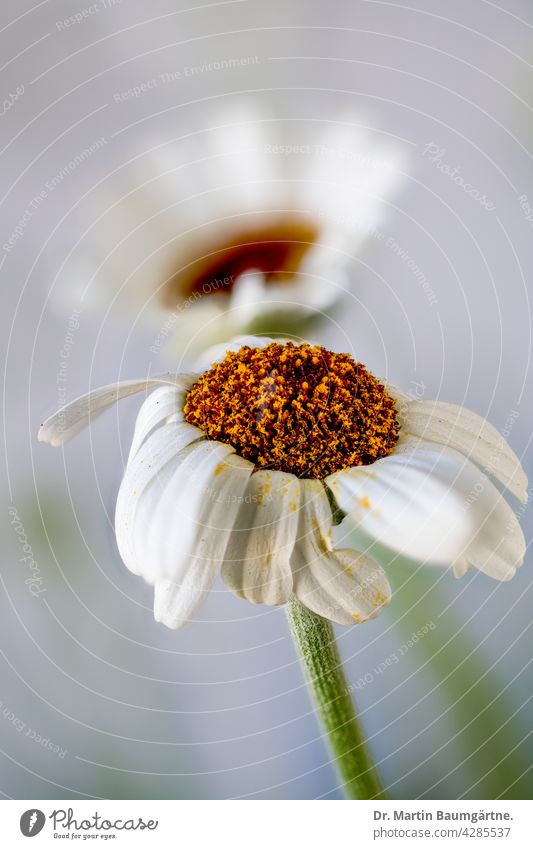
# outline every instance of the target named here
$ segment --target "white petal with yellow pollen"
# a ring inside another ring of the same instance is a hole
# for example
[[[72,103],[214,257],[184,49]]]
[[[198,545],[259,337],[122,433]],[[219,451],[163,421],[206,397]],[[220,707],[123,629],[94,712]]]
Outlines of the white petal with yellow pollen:
[[[433,401],[412,401],[400,406],[400,423],[403,432],[456,449],[487,471],[523,502],[527,502],[527,478],[518,458],[501,434],[481,416],[460,406],[445,402]]]
[[[232,447],[218,442],[202,440],[190,445],[178,454],[149,484],[137,507],[133,531],[135,552],[144,577],[150,582],[165,579],[180,583],[193,561],[208,569],[219,570],[226,548],[228,537],[235,523],[247,482],[253,470],[253,464],[237,456]]]
[[[389,456],[367,467],[360,467],[337,473],[326,479],[340,506],[364,532],[391,549],[413,559],[446,565],[458,562],[458,572],[463,571],[465,561],[500,580],[508,579],[522,562],[525,550],[523,535],[512,510],[488,478],[458,452],[451,449],[434,447],[429,443],[420,443],[420,448]]]
[[[145,440],[155,428],[168,421],[171,416],[174,422],[184,421],[183,409],[187,392],[197,378],[197,375],[189,375],[189,386],[182,389],[175,386],[161,386],[151,393],[140,408],[136,421],[134,433],[129,455],[129,461],[133,458]]]
[[[355,520],[363,531],[390,548],[411,558],[439,563],[452,563],[464,552],[477,530],[473,522],[474,514],[467,511],[465,502],[469,492],[477,483],[477,477],[450,458],[430,451],[416,451],[391,455],[368,466],[360,466],[336,473],[326,478],[326,483],[331,489],[341,509]]]
[[[172,474],[179,460],[177,455],[193,442],[203,439],[203,434],[198,428],[186,423],[170,423],[161,427],[150,436],[128,463],[118,494],[115,513],[115,530],[118,548],[124,562],[129,569],[136,574],[144,574],[144,563],[137,555],[133,536],[138,528],[137,509],[143,499],[154,498],[166,477]]]
[[[185,389],[189,386],[189,375],[182,374],[173,376],[167,375],[140,380],[128,380],[104,386],[83,395],[63,407],[45,421],[41,426],[38,433],[38,440],[48,443],[55,447],[64,445],[106,409],[119,400],[153,386],[168,384]]]
[[[250,477],[234,528],[230,536],[222,569],[222,577],[227,586],[237,595],[252,602],[272,605],[286,603],[292,591],[292,575],[290,559],[296,537],[300,496],[300,482],[295,476],[278,471],[259,470]]]
[[[390,600],[391,590],[385,573],[378,563],[369,557],[351,550],[333,550],[331,540],[332,513],[323,485],[318,481],[305,480],[302,489],[302,503],[299,519],[298,535],[291,560],[294,578],[294,592],[301,602],[316,613],[341,624],[352,624],[374,618]]]

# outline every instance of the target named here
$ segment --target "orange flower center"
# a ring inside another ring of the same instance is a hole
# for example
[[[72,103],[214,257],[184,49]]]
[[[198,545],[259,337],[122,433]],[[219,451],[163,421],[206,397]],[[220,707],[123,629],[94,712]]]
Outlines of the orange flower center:
[[[397,441],[399,428],[394,401],[380,381],[347,354],[335,354],[320,346],[272,342],[264,348],[243,347],[237,352],[228,352],[223,360],[201,376],[188,393],[185,406],[185,419],[203,430],[207,438],[231,444],[239,455],[253,462],[257,468],[270,468],[292,473],[300,477],[322,478],[336,471],[354,466],[370,464],[390,453]]]

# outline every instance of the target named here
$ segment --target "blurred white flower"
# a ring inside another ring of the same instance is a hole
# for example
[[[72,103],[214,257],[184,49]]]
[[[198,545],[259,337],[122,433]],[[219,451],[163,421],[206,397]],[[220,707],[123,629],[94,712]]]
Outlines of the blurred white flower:
[[[210,345],[227,340],[240,333],[267,329],[272,334],[296,332],[303,322],[325,311],[349,288],[345,268],[367,238],[375,234],[400,175],[401,159],[397,148],[375,140],[375,135],[347,118],[327,122],[276,119],[250,109],[233,109],[215,117],[209,128],[147,150],[124,165],[93,192],[89,224],[67,275],[69,297],[76,285],[88,300],[107,307],[117,296],[125,312],[149,321],[154,333],[153,353],[159,353],[170,339],[171,356],[186,353],[190,358]]]
[[[116,537],[125,566],[155,586],[155,618],[170,627],[179,627],[194,615],[219,574],[234,593],[254,603],[283,604],[293,592],[310,610],[345,625],[370,619],[390,600],[390,587],[383,568],[367,552],[346,547],[345,540],[354,525],[362,535],[416,561],[452,566],[457,577],[473,566],[497,580],[509,580],[523,561],[526,544],[514,512],[482,469],[522,501],[527,500],[527,480],[518,459],[500,434],[480,416],[454,404],[410,399],[395,388],[384,384],[346,354],[334,354],[318,346],[277,342],[257,338],[244,347],[238,343],[205,373],[122,383],[91,392],[59,411],[42,425],[38,439],[56,446],[63,445],[95,416],[121,397],[157,385],[141,407],[116,508]]]

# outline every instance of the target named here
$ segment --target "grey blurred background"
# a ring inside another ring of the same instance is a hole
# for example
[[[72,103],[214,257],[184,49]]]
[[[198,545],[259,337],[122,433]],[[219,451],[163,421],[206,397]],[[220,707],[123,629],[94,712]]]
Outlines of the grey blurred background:
[[[350,305],[332,315],[320,338],[341,351],[349,345],[369,368],[411,391],[468,405],[501,429],[532,474],[530,440],[532,407],[530,281],[533,270],[533,239],[527,204],[533,205],[532,158],[533,9],[525,0],[506,2],[436,0],[407,6],[386,0],[196,3],[99,0],[98,4],[45,0],[32,6],[24,0],[1,6],[0,223],[3,245],[29,208],[21,238],[0,256],[6,482],[2,512],[0,731],[2,754],[0,792],[14,798],[341,798],[341,793],[289,639],[283,610],[249,606],[217,586],[197,623],[175,633],[153,623],[150,589],[121,566],[112,531],[113,505],[139,400],[128,398],[60,453],[36,442],[37,425],[58,406],[57,373],[79,282],[65,280],[66,260],[87,226],[92,188],[155,138],[163,141],[205,126],[233,97],[264,103],[275,116],[292,119],[304,143],[307,122],[334,120],[339,114],[361,116],[377,140],[397,143],[407,161],[403,188],[393,199],[383,228],[424,272],[437,299],[431,304],[406,261],[375,240],[352,262]],[[529,797],[533,788],[531,726],[531,557],[513,582],[500,585],[477,573],[457,582],[450,573],[394,565],[390,579],[398,589],[386,614],[365,626],[339,630],[339,642],[351,686],[385,783],[394,797]],[[68,359],[67,396],[72,399],[89,387],[161,369],[149,349],[153,335],[109,304],[98,313],[82,308]],[[161,74],[239,57],[258,57],[253,64],[193,74],[117,103],[113,95]],[[490,202],[484,207],[423,154],[429,144]],[[38,203],[44,185],[84,148],[102,138],[106,142]],[[22,528],[39,572],[34,585],[19,540]],[[80,22],[65,28],[60,21],[91,8]],[[531,507],[522,511],[526,535],[531,538]]]

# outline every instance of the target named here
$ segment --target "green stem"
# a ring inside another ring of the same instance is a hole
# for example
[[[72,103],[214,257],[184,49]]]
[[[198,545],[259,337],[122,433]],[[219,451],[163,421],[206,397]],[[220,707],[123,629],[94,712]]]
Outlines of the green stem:
[[[328,737],[330,745],[348,797],[354,799],[381,799],[385,797],[379,778],[366,744],[364,734],[359,726],[338,651],[332,626],[330,622],[315,614],[303,605],[293,596],[286,605],[287,615],[294,640],[299,650],[319,714]]]

